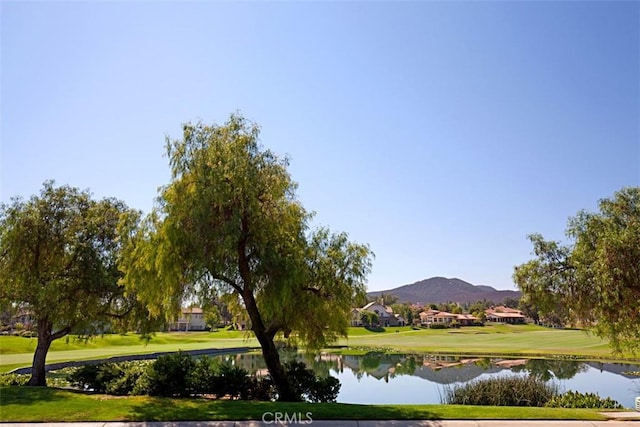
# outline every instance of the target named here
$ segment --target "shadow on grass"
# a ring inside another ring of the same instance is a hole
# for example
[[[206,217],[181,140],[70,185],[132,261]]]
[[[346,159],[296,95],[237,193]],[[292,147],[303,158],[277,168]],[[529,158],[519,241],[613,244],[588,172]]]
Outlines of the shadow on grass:
[[[0,402],[2,406],[9,405],[22,405],[31,407],[41,402],[49,402],[69,400],[70,396],[63,393],[58,389],[47,387],[17,386],[4,386],[0,388]],[[73,391],[68,392],[73,393]]]
[[[200,421],[209,420],[213,421],[230,420],[262,420],[264,414],[278,412],[290,414],[298,414],[299,419],[306,419],[307,415],[315,420],[434,420],[439,418],[436,414],[423,408],[419,408],[411,405],[403,406],[365,405],[330,403],[293,403],[237,401],[211,401],[204,399],[181,399],[155,398],[133,407],[127,419],[129,421]]]

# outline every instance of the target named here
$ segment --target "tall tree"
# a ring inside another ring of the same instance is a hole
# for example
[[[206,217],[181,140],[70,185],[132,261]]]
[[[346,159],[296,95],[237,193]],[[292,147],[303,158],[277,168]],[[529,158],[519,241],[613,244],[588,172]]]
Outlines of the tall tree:
[[[610,199],[604,199],[599,202],[599,212],[593,213],[582,211],[570,220],[566,234],[571,242],[567,245],[545,240],[538,233],[530,236],[536,258],[515,268],[514,279],[529,303],[533,303],[539,308],[541,315],[560,311],[572,320],[592,327],[596,334],[609,339],[615,351],[625,350],[636,351],[640,348],[640,249],[640,187],[623,188]]]
[[[45,361],[51,342],[72,333],[87,335],[102,331],[111,323],[114,328],[127,326],[128,322],[145,311],[132,295],[126,296],[123,287],[117,284],[121,274],[118,270],[116,260],[125,237],[118,230],[126,231],[128,225],[134,224],[138,213],[127,208],[123,202],[114,199],[92,200],[90,194],[67,186],[57,187],[50,181],[45,183],[40,195],[32,197],[27,201],[15,197],[11,203],[0,205],[0,301],[29,311],[37,326],[37,341],[29,385],[46,386]]]
[[[295,196],[296,186],[287,171],[288,162],[258,144],[259,128],[238,115],[232,115],[225,125],[185,124],[181,140],[166,140],[173,180],[161,192],[157,208],[145,221],[135,243],[128,248],[123,259],[124,282],[129,289],[136,291],[155,313],[176,311],[186,297],[196,295],[207,299],[214,291],[232,292],[239,298],[250,319],[251,327],[261,346],[264,358],[281,400],[298,400],[283,371],[274,341],[276,334],[301,341],[310,349],[317,349],[341,335],[346,335],[354,297],[365,292],[364,280],[371,267],[371,252],[367,246],[351,243],[345,234],[333,234],[325,229],[308,232],[309,216]]]

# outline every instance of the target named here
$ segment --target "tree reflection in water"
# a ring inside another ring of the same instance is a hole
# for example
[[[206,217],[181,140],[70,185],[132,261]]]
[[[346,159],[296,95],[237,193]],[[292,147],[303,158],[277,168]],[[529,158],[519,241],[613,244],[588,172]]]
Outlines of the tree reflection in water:
[[[319,376],[338,375],[344,383],[343,390],[348,391],[345,387],[366,387],[372,390],[380,383],[383,388],[390,388],[385,383],[404,383],[402,378],[426,380],[420,385],[408,386],[407,403],[412,403],[414,396],[422,396],[430,384],[443,385],[468,382],[482,376],[513,374],[518,375],[530,375],[545,381],[566,381],[576,377],[576,381],[565,386],[584,392],[599,392],[605,382],[613,390],[620,390],[622,396],[615,399],[628,406],[633,404],[623,400],[640,387],[640,377],[630,374],[635,371],[640,371],[640,366],[598,362],[581,362],[559,359],[516,359],[423,354],[400,354],[377,352],[371,352],[361,355],[343,355],[328,353],[312,356],[290,350],[281,352],[282,362],[288,362],[297,359],[302,361]],[[261,354],[240,354],[236,355],[219,356],[251,373],[268,374]],[[577,374],[586,374],[589,379],[582,378],[578,380]],[[381,389],[378,394],[383,396],[387,393]]]

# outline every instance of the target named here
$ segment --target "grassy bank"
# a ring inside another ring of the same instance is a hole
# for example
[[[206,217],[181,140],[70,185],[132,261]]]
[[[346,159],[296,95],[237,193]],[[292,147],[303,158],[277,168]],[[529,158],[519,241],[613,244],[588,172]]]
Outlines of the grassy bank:
[[[344,352],[360,348],[374,348],[406,352],[412,352],[487,355],[510,355],[520,357],[562,356],[594,359],[639,360],[640,355],[613,355],[606,341],[580,330],[566,330],[550,329],[533,325],[489,325],[484,327],[471,327],[456,329],[433,330],[423,329],[415,330],[409,327],[389,328],[382,332],[374,332],[361,328],[351,328],[348,338],[341,340],[336,344],[349,347]],[[142,341],[137,334],[119,335],[107,335],[84,342],[73,338],[58,340],[53,343],[47,358],[47,363],[104,358],[115,356],[182,350],[241,347],[258,347],[257,340],[245,332],[223,330],[215,332],[158,333],[148,342]],[[30,365],[36,343],[36,338],[0,336],[0,372],[6,372],[16,368]]]
[[[605,420],[596,410],[575,409],[436,405],[363,405],[330,403],[320,404],[228,401],[214,401],[203,399],[182,399],[154,398],[145,396],[129,397],[117,397],[91,394],[48,388],[18,387],[1,387],[0,392],[2,407],[0,422],[62,422],[85,421],[143,421],[260,420],[265,412],[285,412],[289,414],[301,414],[304,418],[308,412],[313,420],[338,420],[405,419],[562,419],[581,420]]]

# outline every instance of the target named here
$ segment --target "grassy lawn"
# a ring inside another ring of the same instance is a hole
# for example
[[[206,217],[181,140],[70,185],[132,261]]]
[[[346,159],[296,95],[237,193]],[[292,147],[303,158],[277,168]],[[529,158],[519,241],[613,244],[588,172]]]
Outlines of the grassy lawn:
[[[350,328],[348,338],[340,340],[337,345],[348,346],[343,352],[357,352],[363,348],[374,348],[405,352],[431,352],[478,355],[506,355],[535,357],[555,355],[573,356],[594,359],[640,360],[632,355],[613,356],[606,342],[583,331],[550,329],[534,325],[490,325],[483,327],[471,327],[456,329],[432,330],[425,329],[415,330],[409,327],[388,328],[383,332],[368,331],[364,328]],[[245,332],[220,330],[215,332],[158,333],[148,342],[142,341],[137,334],[117,335],[107,335],[84,342],[73,338],[58,340],[53,343],[47,358],[47,363],[104,358],[115,356],[183,350],[242,347],[258,347],[257,340]],[[36,343],[36,338],[0,336],[0,372],[6,372],[16,368],[30,365]]]
[[[173,399],[142,396],[134,397],[115,397],[48,388],[18,387],[1,387],[0,392],[1,407],[0,422],[140,421],[225,420],[260,420],[265,412],[281,412],[305,414],[310,411],[312,419],[358,420],[381,419],[545,419],[605,420],[596,410],[574,409],[442,405],[363,405],[330,403],[320,404],[230,401],[214,401],[202,399]]]
[[[584,358],[595,358],[634,359],[633,355],[613,355],[606,341],[580,330],[568,330],[551,329],[534,325],[505,325],[501,324],[455,329],[429,330],[424,329],[416,330],[409,328],[388,328],[383,332],[372,332],[361,328],[355,333],[350,333],[348,338],[340,340],[338,344],[347,346],[351,348],[370,347],[391,349],[395,351],[420,352],[460,353],[480,355],[546,356],[553,355],[576,356]]]
[[[47,363],[51,363],[75,360],[85,360],[106,358],[116,356],[183,350],[193,350],[217,348],[248,347],[255,347],[260,346],[255,338],[249,338],[245,332],[220,330],[215,332],[163,333],[158,333],[148,342],[141,340],[140,336],[135,334],[119,335],[106,335],[86,341],[71,337],[54,341],[47,356]],[[0,372],[7,372],[16,368],[30,366],[36,344],[36,338],[28,338],[9,336],[0,336]]]

